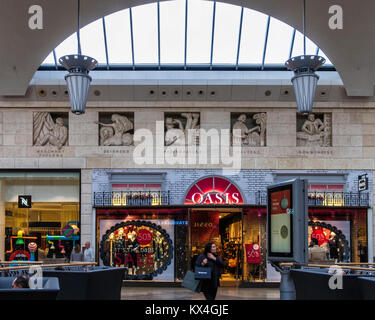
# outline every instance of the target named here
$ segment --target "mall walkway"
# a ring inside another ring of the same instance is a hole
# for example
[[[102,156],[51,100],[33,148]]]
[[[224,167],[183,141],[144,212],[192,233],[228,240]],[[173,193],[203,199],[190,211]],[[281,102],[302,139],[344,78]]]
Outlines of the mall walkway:
[[[184,288],[161,288],[139,287],[122,287],[121,298],[123,300],[197,300],[204,299],[203,294],[198,294]],[[278,288],[236,288],[220,287],[218,293],[217,300],[280,300],[280,295]]]

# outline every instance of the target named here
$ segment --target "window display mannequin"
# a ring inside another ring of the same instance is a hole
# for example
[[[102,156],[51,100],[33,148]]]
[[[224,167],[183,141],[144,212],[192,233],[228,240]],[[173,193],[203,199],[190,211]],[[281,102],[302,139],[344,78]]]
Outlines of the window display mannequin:
[[[115,263],[117,266],[121,266],[121,262],[119,261],[123,261],[123,249],[124,245],[122,237],[122,233],[120,233],[121,228],[119,231],[119,232],[116,233],[113,238],[113,249],[114,257],[117,257],[117,259],[114,259]]]
[[[127,259],[125,261],[127,260],[127,265],[129,269],[129,274],[134,275],[136,275],[136,270],[140,268],[137,265],[137,255],[139,244],[137,239],[137,235],[135,231],[132,231],[132,232],[128,234],[127,249],[127,255],[129,255],[130,253],[131,259]]]
[[[153,241],[154,257],[154,265],[155,269],[158,269],[161,264],[164,257],[163,239],[160,234],[161,233],[157,232],[155,237]]]

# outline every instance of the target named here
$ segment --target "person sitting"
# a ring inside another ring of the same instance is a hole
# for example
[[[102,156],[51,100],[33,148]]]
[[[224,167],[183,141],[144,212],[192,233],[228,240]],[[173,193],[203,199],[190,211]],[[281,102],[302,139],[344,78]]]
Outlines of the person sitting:
[[[323,261],[327,260],[326,251],[324,248],[322,248],[318,245],[319,243],[318,239],[314,238],[312,238],[312,240],[313,246],[308,249],[309,253],[309,260],[312,261]]]
[[[23,275],[24,276],[18,276],[17,279],[16,277],[12,283],[12,288],[17,289],[22,289],[29,288],[29,281],[28,277]]]

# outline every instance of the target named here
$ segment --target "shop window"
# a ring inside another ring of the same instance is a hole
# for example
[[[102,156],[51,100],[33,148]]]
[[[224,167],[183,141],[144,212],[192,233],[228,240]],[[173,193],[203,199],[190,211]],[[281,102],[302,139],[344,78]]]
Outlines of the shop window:
[[[162,205],[162,199],[161,194],[162,184],[158,183],[130,183],[128,184],[112,184],[112,205],[115,206],[138,205]]]
[[[5,219],[5,228],[0,229],[0,235],[5,241],[5,253],[2,259],[11,260],[17,259],[38,260],[65,258],[70,257],[70,253],[76,243],[79,243],[79,199],[80,189],[78,172],[14,172],[0,172],[0,186],[4,206],[0,213]],[[31,208],[23,208],[19,206],[18,199],[19,195],[31,195]]]
[[[320,185],[314,185],[308,184],[308,198],[311,204],[327,206],[344,206],[344,185],[328,185],[324,184]]]
[[[309,209],[309,242],[313,238],[318,239],[318,245],[325,249],[327,260],[342,262],[368,262],[367,233],[367,210],[355,209],[342,209],[337,208],[333,209]]]
[[[97,213],[97,243],[99,250],[100,264],[116,267],[126,267],[125,280],[146,280],[169,281],[182,280],[187,270],[187,255],[188,227],[187,214],[186,210],[162,209],[155,211],[152,209],[122,209],[118,210],[98,210]]]

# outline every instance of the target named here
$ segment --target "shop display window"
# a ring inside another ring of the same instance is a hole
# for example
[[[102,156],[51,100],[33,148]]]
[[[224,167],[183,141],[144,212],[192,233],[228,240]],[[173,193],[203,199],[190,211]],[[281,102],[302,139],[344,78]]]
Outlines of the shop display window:
[[[0,231],[3,235],[5,240],[3,260],[27,260],[68,259],[75,243],[79,243],[80,226],[79,199],[80,189],[79,172],[35,172],[0,172],[0,183],[2,199],[0,199],[0,214],[5,215],[5,228]],[[31,200],[30,207],[23,207],[19,200],[19,195],[28,195]]]
[[[117,267],[126,267],[125,280],[145,280],[168,281],[182,280],[187,270],[187,245],[188,241],[187,234],[188,227],[187,214],[186,210],[162,209],[157,210],[141,209],[127,210],[123,209],[119,210],[109,210],[98,210],[97,217],[99,258],[101,264]]]
[[[161,194],[162,184],[157,183],[153,183],[121,184],[117,183],[112,185],[112,205],[115,206],[138,205],[158,205],[162,204],[162,199]]]
[[[368,262],[367,233],[367,210],[359,209],[336,209],[332,210],[326,209],[309,209],[309,225],[308,229],[309,235],[309,242],[315,237],[318,241],[318,245],[325,250],[326,260],[341,262]]]

